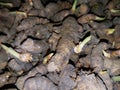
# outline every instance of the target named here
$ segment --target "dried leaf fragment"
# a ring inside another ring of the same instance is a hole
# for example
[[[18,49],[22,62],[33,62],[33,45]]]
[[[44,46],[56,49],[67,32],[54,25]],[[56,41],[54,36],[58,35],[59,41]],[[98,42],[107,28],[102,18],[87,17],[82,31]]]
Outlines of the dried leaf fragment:
[[[120,50],[114,50],[116,51],[111,51],[111,53],[110,51],[111,57],[120,57]]]

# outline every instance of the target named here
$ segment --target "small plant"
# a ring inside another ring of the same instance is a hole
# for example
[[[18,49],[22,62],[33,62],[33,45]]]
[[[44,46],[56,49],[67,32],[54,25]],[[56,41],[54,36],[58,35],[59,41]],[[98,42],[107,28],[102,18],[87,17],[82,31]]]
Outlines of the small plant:
[[[10,14],[15,15],[20,14],[18,15],[22,15],[26,17],[27,17],[27,13],[26,12],[16,11],[12,11],[14,12],[10,12]]]
[[[108,58],[115,58],[120,57],[120,50],[117,50],[111,51],[108,53],[103,50],[103,55]]]
[[[107,33],[105,34],[109,35],[114,33],[115,31],[115,29],[107,29]]]
[[[50,53],[50,54],[46,56],[43,60],[43,64],[47,64],[48,62],[54,54],[55,53]]]
[[[13,56],[23,62],[30,62],[32,59],[32,55],[29,53],[25,53],[21,54],[17,52],[13,49],[4,45],[5,44],[0,44],[0,45],[5,51]]]
[[[80,53],[85,45],[85,44],[91,40],[91,36],[89,36],[86,38],[81,42],[79,42],[79,43],[74,49],[75,54],[76,53]]]
[[[116,13],[120,12],[120,10],[116,9],[110,9],[110,12],[115,13]]]
[[[112,79],[113,81],[118,82],[120,81],[120,76],[113,76]]]
[[[72,6],[71,10],[74,14],[75,13],[78,0],[74,0],[73,6]]]
[[[95,20],[100,21],[106,20],[104,19],[106,18],[102,17],[95,16]]]
[[[112,57],[111,56],[109,52],[108,54],[105,50],[102,50],[103,55],[108,58]]]
[[[3,6],[9,7],[13,7],[13,4],[11,3],[6,3],[0,2],[0,5]]]
[[[33,6],[33,1],[31,0],[29,0],[30,5]]]
[[[88,14],[81,16],[78,20],[78,22],[83,24],[88,23],[90,23],[94,21],[94,20],[97,21],[101,21],[105,20],[105,17],[100,17],[96,15],[92,14]]]

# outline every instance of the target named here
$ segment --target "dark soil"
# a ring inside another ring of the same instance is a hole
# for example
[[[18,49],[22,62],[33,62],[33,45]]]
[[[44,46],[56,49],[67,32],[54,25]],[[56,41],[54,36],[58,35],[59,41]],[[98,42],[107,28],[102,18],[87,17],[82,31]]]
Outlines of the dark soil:
[[[120,90],[120,81],[114,80],[113,77],[120,75],[120,0],[77,0],[77,4],[75,9],[72,8],[75,0],[0,0],[0,90]],[[82,46],[83,42],[85,44]]]

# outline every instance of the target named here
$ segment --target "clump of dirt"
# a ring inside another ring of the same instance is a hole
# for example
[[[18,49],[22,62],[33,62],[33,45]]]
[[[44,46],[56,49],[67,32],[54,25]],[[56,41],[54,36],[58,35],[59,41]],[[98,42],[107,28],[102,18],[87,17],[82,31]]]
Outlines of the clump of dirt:
[[[120,19],[120,0],[58,0],[5,0],[7,1],[1,0],[0,3],[0,82],[0,89],[3,90],[65,90],[119,90],[120,86],[119,79],[116,80],[115,78],[119,77],[120,73]]]

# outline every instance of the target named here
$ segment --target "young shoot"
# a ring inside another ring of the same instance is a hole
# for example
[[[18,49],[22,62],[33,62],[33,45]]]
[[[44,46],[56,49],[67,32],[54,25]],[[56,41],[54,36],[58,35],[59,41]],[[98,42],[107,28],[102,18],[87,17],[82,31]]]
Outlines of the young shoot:
[[[73,6],[72,6],[71,10],[74,14],[75,13],[78,0],[74,0]]]
[[[6,3],[0,2],[0,5],[3,6],[9,7],[13,7],[13,4],[11,3]]]
[[[115,13],[116,13],[120,12],[120,10],[116,9],[111,9],[110,12]]]
[[[54,53],[50,53],[50,54],[46,56],[43,60],[43,64],[47,64],[49,60],[50,60]]]
[[[28,62],[32,60],[32,55],[29,53],[25,53],[21,54],[17,52],[13,49],[4,45],[5,44],[0,44],[1,46],[5,51],[13,56],[23,62]]]
[[[114,76],[113,75],[112,80],[116,82],[120,82],[120,76]]]
[[[112,57],[111,56],[109,52],[108,54],[105,50],[102,50],[103,55],[108,58]]]
[[[12,11],[14,12],[10,12],[10,14],[17,15],[17,14],[22,15],[26,17],[27,17],[27,14],[25,12],[17,11]]]
[[[33,1],[31,0],[29,0],[30,5],[33,6]]]
[[[95,20],[100,21],[106,20],[104,19],[106,18],[102,17],[95,16]]]
[[[87,43],[91,40],[91,36],[89,36],[86,38],[75,47],[74,50],[75,53],[80,53],[85,45]]]
[[[113,34],[115,31],[115,29],[108,29],[107,31],[107,35]]]
[[[102,75],[106,74],[108,72],[106,71],[101,70],[100,72],[99,70],[99,74]]]

